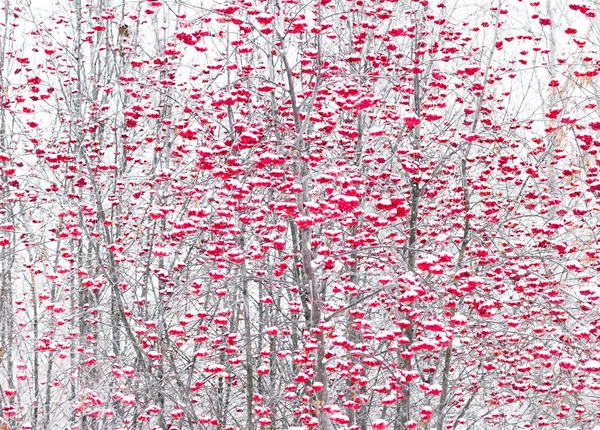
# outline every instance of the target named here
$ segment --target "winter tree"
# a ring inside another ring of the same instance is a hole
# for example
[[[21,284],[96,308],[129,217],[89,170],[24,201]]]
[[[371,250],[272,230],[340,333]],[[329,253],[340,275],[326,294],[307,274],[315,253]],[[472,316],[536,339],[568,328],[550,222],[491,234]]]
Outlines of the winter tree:
[[[599,4],[592,0],[482,0],[245,0],[194,2],[177,1],[58,0],[53,3],[7,0],[1,11],[0,74],[0,429],[326,429],[590,429],[600,424],[600,352],[598,212],[600,208]]]

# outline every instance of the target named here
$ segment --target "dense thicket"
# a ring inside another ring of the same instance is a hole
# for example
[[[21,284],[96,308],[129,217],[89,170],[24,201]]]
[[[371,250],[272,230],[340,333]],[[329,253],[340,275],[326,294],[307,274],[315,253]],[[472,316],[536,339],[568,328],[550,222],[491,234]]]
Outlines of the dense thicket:
[[[341,429],[590,428],[599,421],[600,357],[598,305],[598,131],[599,31],[594,3],[514,1],[254,0],[229,2],[59,0],[55,3],[5,2],[1,12],[0,207],[0,429],[278,429],[299,428]]]

